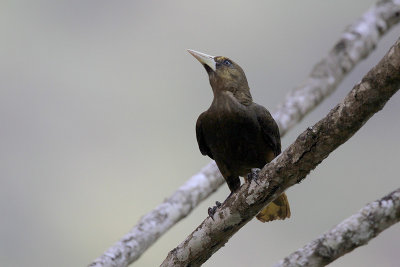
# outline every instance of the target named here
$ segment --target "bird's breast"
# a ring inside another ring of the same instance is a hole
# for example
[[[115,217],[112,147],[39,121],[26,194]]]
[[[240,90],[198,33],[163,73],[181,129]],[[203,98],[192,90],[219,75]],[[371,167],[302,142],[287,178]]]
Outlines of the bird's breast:
[[[249,108],[237,107],[230,105],[229,108],[221,106],[218,109],[210,110],[203,122],[203,131],[205,140],[213,155],[215,160],[231,165],[231,168],[245,169],[258,167],[259,165],[263,166],[265,162],[266,145],[262,137],[262,132],[256,116],[252,109]]]

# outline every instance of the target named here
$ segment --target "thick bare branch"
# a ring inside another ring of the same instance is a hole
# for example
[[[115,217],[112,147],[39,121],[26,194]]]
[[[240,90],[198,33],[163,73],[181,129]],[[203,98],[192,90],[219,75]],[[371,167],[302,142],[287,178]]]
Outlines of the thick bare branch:
[[[273,267],[294,267],[317,266],[325,266],[338,258],[358,247],[366,244],[373,238],[392,225],[400,221],[400,188],[382,198],[367,205],[358,212],[340,223],[332,229],[282,260]]]
[[[376,43],[392,26],[400,21],[400,17],[396,14],[400,11],[400,0],[395,0],[389,1],[380,1],[346,30],[329,54],[316,65],[304,84],[291,92],[273,115],[279,125],[282,136],[294,125],[298,122],[336,88],[339,83],[354,66],[373,51]],[[134,261],[164,233],[175,224],[189,214],[198,204],[221,186],[224,181],[214,162],[211,162],[198,173],[193,176],[182,186],[161,204],[140,219],[136,226],[118,242],[111,247],[101,256],[89,266],[126,266]]]
[[[380,62],[354,87],[341,103],[329,112],[327,116],[301,134],[284,152],[261,170],[258,185],[254,182],[244,184],[239,191],[231,196],[214,215],[214,220],[208,217],[176,248],[169,253],[162,266],[197,266],[203,263],[229,240],[229,238],[254,217],[262,208],[273,200],[288,188],[304,179],[309,172],[313,169],[335,149],[351,137],[375,113],[382,109],[385,104],[400,87],[400,38]]]

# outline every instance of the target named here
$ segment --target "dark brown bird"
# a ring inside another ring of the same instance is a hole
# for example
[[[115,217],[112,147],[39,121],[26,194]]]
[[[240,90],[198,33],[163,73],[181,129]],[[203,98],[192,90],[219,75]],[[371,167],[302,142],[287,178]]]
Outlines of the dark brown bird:
[[[192,50],[188,50],[204,67],[207,71],[214,96],[212,103],[208,110],[202,113],[199,117],[196,124],[196,132],[197,140],[201,153],[214,159],[231,192],[229,196],[240,188],[239,176],[252,178],[251,172],[256,168],[261,168],[281,153],[281,146],[279,128],[267,109],[253,102],[247,80],[244,72],[240,66],[228,58],[220,56],[212,56]],[[290,208],[285,192],[259,212],[257,217],[261,222],[290,218]],[[209,209],[209,213],[211,217],[217,208]],[[217,201],[217,206],[221,205]]]

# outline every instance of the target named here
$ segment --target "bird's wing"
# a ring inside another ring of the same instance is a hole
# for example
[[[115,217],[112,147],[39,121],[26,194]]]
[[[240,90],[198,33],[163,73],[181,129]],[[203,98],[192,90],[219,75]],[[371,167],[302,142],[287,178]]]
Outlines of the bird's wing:
[[[214,159],[210,150],[209,147],[208,147],[204,137],[202,125],[202,118],[204,117],[204,113],[202,113],[197,120],[196,125],[196,134],[198,145],[200,150],[203,155],[207,155],[212,159]]]
[[[263,132],[263,135],[264,139],[271,148],[276,156],[280,154],[281,152],[281,147],[280,134],[278,126],[273,118],[267,109],[260,105],[256,104],[256,113],[257,119],[260,125]]]

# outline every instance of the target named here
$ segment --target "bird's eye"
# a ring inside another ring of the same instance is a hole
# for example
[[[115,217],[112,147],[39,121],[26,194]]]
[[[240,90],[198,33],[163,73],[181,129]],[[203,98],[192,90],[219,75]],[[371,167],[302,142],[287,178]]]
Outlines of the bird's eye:
[[[229,60],[227,59],[223,61],[223,64],[227,66],[231,66],[232,64],[233,63]]]

